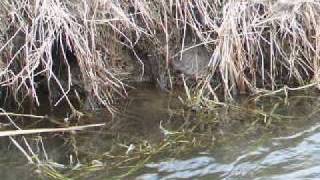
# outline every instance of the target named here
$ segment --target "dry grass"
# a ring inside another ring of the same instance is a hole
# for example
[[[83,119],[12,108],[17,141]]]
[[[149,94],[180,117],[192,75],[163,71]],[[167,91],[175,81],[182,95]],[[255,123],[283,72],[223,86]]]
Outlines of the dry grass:
[[[205,98],[211,98],[218,91],[224,92],[225,97],[231,97],[237,93],[256,93],[265,90],[275,90],[285,85],[295,87],[304,86],[310,83],[319,84],[319,30],[320,2],[311,0],[307,1],[297,0],[288,2],[284,1],[227,1],[209,0],[193,1],[169,0],[153,1],[149,0],[137,1],[113,1],[109,0],[83,1],[61,1],[55,0],[13,1],[5,0],[0,3],[1,8],[0,29],[2,35],[0,40],[1,68],[1,86],[10,88],[17,100],[21,101],[26,96],[32,97],[36,105],[40,104],[37,96],[40,79],[45,79],[48,86],[49,91],[60,91],[60,97],[52,104],[56,104],[65,99],[72,108],[76,111],[69,99],[76,76],[80,76],[85,93],[89,97],[113,111],[112,106],[114,94],[122,95],[126,93],[124,84],[121,80],[121,72],[112,65],[112,60],[122,52],[121,48],[129,49],[132,53],[132,59],[141,65],[143,76],[146,62],[150,61],[149,56],[159,56],[155,65],[160,66],[158,74],[168,74],[172,86],[172,76],[166,69],[170,68],[170,63],[176,58],[183,58],[182,54],[190,48],[204,45],[212,54],[207,71],[191,91]],[[63,75],[56,70],[57,63],[64,67]],[[74,66],[79,67],[80,73],[73,72]],[[69,53],[75,57],[75,63],[70,60]],[[57,58],[53,51],[60,51]],[[188,39],[192,39],[191,47]],[[161,76],[155,76],[157,81]]]
[[[67,101],[74,111],[75,110],[68,96],[71,90],[75,76],[81,76],[86,94],[93,97],[112,111],[111,107],[112,93],[116,92],[122,94],[124,90],[124,84],[117,78],[117,74],[112,71],[112,67],[108,67],[108,51],[106,47],[111,45],[105,42],[112,37],[108,34],[101,34],[109,29],[99,30],[102,21],[106,24],[111,23],[113,18],[107,18],[108,14],[103,11],[117,13],[121,12],[111,10],[107,4],[101,5],[99,1],[94,2],[88,1],[73,1],[63,2],[52,0],[47,1],[2,1],[1,6],[4,12],[1,14],[2,32],[5,36],[1,40],[2,69],[1,74],[2,80],[1,85],[4,87],[10,87],[15,97],[20,93],[27,95],[32,97],[37,105],[39,105],[38,92],[39,78],[46,78],[50,94],[57,93],[52,91],[52,85],[56,86],[55,91],[59,91],[61,95],[53,104],[57,104],[63,99]],[[56,68],[57,64],[63,64],[66,70],[63,75],[59,75]],[[74,55],[76,58],[76,63],[71,64],[67,53]],[[80,74],[72,73],[72,66],[78,66],[80,69]],[[55,50],[62,52],[57,56],[53,56]],[[61,78],[64,77],[66,83],[62,83]],[[59,48],[54,49],[54,45]],[[120,14],[116,17],[120,18]]]
[[[197,97],[216,99],[216,93],[218,89],[223,92],[225,97],[233,97],[234,94],[241,93],[256,93],[265,92],[269,90],[274,91],[288,86],[293,87],[288,89],[297,89],[313,86],[318,86],[319,82],[319,30],[320,3],[317,1],[303,1],[298,0],[289,2],[281,1],[230,1],[226,2],[220,7],[212,8],[212,10],[205,11],[206,15],[202,15],[203,18],[207,16],[212,15],[210,19],[215,21],[211,23],[208,23],[206,27],[208,31],[203,30],[194,26],[194,30],[203,43],[210,42],[206,45],[212,49],[212,54],[208,68],[208,73],[198,84],[194,89],[194,96]],[[209,38],[205,39],[202,36],[211,31]]]

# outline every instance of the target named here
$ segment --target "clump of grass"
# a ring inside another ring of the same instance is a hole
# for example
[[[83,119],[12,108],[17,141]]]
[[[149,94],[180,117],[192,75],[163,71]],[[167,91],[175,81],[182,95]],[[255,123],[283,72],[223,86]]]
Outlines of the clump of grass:
[[[231,97],[235,94],[240,93],[257,93],[266,90],[276,90],[285,86],[291,86],[299,89],[299,87],[303,88],[317,85],[319,80],[318,75],[318,62],[319,50],[317,43],[319,36],[318,30],[319,22],[319,10],[320,4],[316,1],[297,1],[290,3],[289,2],[265,1],[258,2],[254,1],[229,1],[224,4],[221,11],[219,25],[212,30],[218,35],[213,44],[214,48],[209,66],[210,70],[208,75],[202,83],[207,92],[213,91],[213,79],[217,79],[217,75],[221,77],[220,81],[215,87],[220,86],[226,97]]]
[[[212,99],[212,92],[223,92],[225,97],[232,97],[237,93],[258,93],[262,89],[275,90],[286,85],[294,87],[302,86],[312,83],[318,84],[319,78],[318,50],[319,24],[319,12],[320,4],[316,1],[296,1],[292,2],[276,1],[222,1],[212,0],[190,1],[113,1],[73,1],[63,2],[52,0],[48,1],[5,1],[1,2],[1,49],[1,86],[10,88],[15,98],[21,101],[26,95],[34,100],[35,104],[40,105],[37,94],[39,84],[43,81],[47,83],[49,91],[57,91],[61,94],[53,104],[59,103],[62,99],[67,101],[73,110],[75,108],[68,96],[74,92],[75,79],[80,79],[84,92],[93,101],[98,102],[113,111],[112,106],[114,94],[125,95],[125,85],[121,79],[122,72],[111,62],[123,53],[122,48],[128,49],[131,53],[130,57],[141,65],[141,75],[148,73],[157,73],[153,78],[154,82],[169,81],[168,85],[172,87],[172,74],[168,69],[174,59],[183,58],[183,53],[195,47],[204,46],[212,55],[207,67],[207,73],[202,74],[202,81],[198,80],[195,90],[205,98]],[[80,72],[73,72],[77,67]],[[56,55],[53,51],[60,51]],[[57,71],[62,67],[63,71]]]
[[[61,100],[65,100],[75,112],[74,104],[70,101],[69,96],[73,91],[72,86],[76,83],[73,79],[81,79],[83,88],[87,96],[91,97],[112,111],[112,98],[114,93],[123,94],[125,90],[124,85],[117,76],[117,72],[109,65],[111,60],[108,48],[114,40],[107,31],[118,30],[118,28],[113,25],[112,21],[116,21],[123,22],[125,18],[117,4],[110,2],[101,3],[98,1],[72,1],[64,2],[51,0],[49,1],[2,1],[0,5],[2,10],[1,17],[1,32],[3,36],[0,43],[1,49],[1,86],[10,88],[17,101],[21,101],[18,95],[27,96],[31,97],[34,101],[36,105],[40,105],[38,97],[39,85],[42,81],[46,81],[49,91],[52,96],[56,94],[60,95],[53,104],[57,105]],[[134,26],[132,23],[126,24],[122,24],[129,27]],[[72,72],[78,67],[79,71]],[[63,72],[60,67],[64,68]]]

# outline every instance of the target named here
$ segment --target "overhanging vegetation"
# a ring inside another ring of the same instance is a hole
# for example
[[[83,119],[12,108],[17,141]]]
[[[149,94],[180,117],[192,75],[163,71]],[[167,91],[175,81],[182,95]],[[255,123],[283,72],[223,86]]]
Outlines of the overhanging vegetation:
[[[126,95],[125,80],[133,74],[140,77],[148,76],[150,80],[171,89],[178,75],[172,72],[180,68],[174,62],[180,61],[180,67],[195,63],[185,62],[184,54],[195,48],[205,49],[210,55],[198,60],[205,64],[196,78],[196,85],[191,90],[197,97],[213,99],[217,92],[222,92],[226,98],[238,93],[254,93],[277,89],[287,86],[298,88],[317,85],[319,81],[319,47],[320,3],[316,1],[228,1],[208,0],[194,1],[168,0],[155,1],[151,0],[135,1],[77,1],[39,0],[29,1],[25,0],[19,1],[6,0],[1,1],[0,24],[1,83],[2,89],[10,89],[11,95],[20,103],[26,96],[31,97],[36,105],[39,105],[38,92],[47,89],[54,105],[64,99],[76,111],[69,97],[72,94],[78,97],[85,94],[92,106],[96,103],[104,105],[112,111],[112,102],[115,95]],[[134,70],[127,71],[121,66],[135,66]],[[182,73],[197,71],[181,69]],[[195,59],[191,57],[188,61]]]

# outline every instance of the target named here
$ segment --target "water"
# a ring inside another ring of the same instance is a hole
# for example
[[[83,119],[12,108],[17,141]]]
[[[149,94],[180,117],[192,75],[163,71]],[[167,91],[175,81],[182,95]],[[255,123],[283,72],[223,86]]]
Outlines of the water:
[[[222,140],[217,143],[209,150],[190,154],[182,158],[177,158],[173,157],[152,162],[147,164],[142,172],[137,179],[269,179],[320,179],[320,127],[318,109],[319,108],[318,99],[296,96],[291,99],[288,104],[283,104],[278,107],[277,112],[286,115],[293,115],[300,118],[285,120],[282,122],[277,122],[275,127],[269,129],[265,129],[260,132],[253,132],[243,133],[244,129],[240,126],[229,129],[224,133]],[[271,100],[262,102],[262,106],[271,106],[279,101]]]
[[[319,156],[320,146],[319,137],[319,125],[315,130],[307,131],[300,136],[288,137],[275,137],[271,136],[266,139],[264,143],[258,145],[251,138],[248,143],[238,142],[238,144],[217,144],[218,147],[214,150],[209,152],[202,152],[194,154],[182,159],[174,159],[156,162],[147,164],[145,172],[137,179],[175,179],[179,178],[196,179],[313,179],[320,179],[320,169]],[[228,146],[228,148],[220,147],[222,146]]]
[[[77,179],[102,179],[127,173],[130,169],[125,164],[118,168],[107,169],[128,157],[137,157],[139,151],[137,146],[143,142],[147,142],[154,145],[168,141],[164,129],[170,132],[179,132],[195,127],[190,136],[185,138],[185,143],[165,149],[160,153],[153,156],[142,166],[123,179],[156,179],[277,179],[320,179],[320,126],[318,109],[320,104],[316,94],[307,93],[291,95],[289,99],[282,97],[276,97],[263,98],[255,103],[247,98],[238,98],[238,105],[243,109],[239,110],[232,108],[219,108],[212,114],[189,112],[182,107],[176,97],[145,87],[133,92],[129,101],[119,106],[122,113],[112,119],[103,111],[95,113],[92,117],[83,120],[83,123],[94,122],[108,122],[105,127],[85,130],[77,133],[63,133],[47,134],[42,136],[45,149],[50,161],[55,162],[56,169],[67,177],[77,177]],[[33,179],[37,177],[45,179],[47,176],[40,172],[34,167],[27,164],[23,155],[5,137],[1,141],[0,151],[7,156],[0,157],[0,174],[3,179]],[[34,150],[45,159],[39,136],[26,136]],[[96,163],[102,167],[95,170],[76,169],[78,163],[85,165]],[[267,123],[263,122],[266,118],[257,114],[258,110],[268,113],[272,112],[274,118],[266,117]],[[202,143],[202,147],[190,146],[193,138]],[[132,154],[128,154],[126,146],[136,145]],[[142,161],[132,161],[127,165],[131,167]],[[108,157],[109,153],[117,156],[113,159]],[[125,158],[120,160],[116,158]]]

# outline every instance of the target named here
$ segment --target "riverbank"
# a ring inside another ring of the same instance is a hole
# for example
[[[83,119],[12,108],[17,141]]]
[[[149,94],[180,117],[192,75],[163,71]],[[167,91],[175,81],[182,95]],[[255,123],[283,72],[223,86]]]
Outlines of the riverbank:
[[[263,129],[276,128],[279,122],[298,118],[277,110],[280,105],[287,106],[292,91],[314,90],[319,88],[320,1],[289,0],[237,1],[204,0],[194,1],[188,0],[164,1],[148,0],[138,1],[44,0],[37,1],[1,0],[0,5],[0,71],[1,129],[10,131],[9,140],[27,161],[36,166],[37,172],[59,179],[81,175],[80,171],[89,176],[98,169],[104,171],[109,165],[120,171],[113,174],[127,176],[139,170],[151,159],[159,154],[178,154],[205,146],[213,146],[219,133],[229,126],[247,125],[250,130],[258,132],[256,126]],[[89,146],[81,146],[86,150],[78,151],[76,137],[77,131],[88,125],[96,130],[96,126],[108,126],[107,135],[112,137],[102,152],[91,151]],[[48,157],[44,141],[45,136],[19,135],[39,132],[61,137],[58,141],[69,144],[68,149],[60,150],[68,157],[61,157],[63,163],[59,164],[59,158],[53,161]],[[144,83],[151,85],[155,94],[146,91],[146,87],[140,89],[139,98],[152,94],[153,103],[149,103],[148,99],[136,100],[127,117],[119,118],[120,112],[124,112],[132,90]],[[168,107],[159,110],[176,90],[180,93],[173,101],[180,105],[173,110]],[[255,97],[243,105],[236,104],[242,97]],[[259,104],[264,98],[274,98],[280,101]],[[94,119],[86,118],[93,114],[97,114]],[[141,118],[141,114],[146,116],[148,120]],[[100,122],[96,122],[97,117],[102,118]],[[99,114],[102,110],[108,113]]]
[[[112,107],[115,97],[125,97],[129,82],[149,81],[166,91],[182,85],[187,93],[189,103],[207,105],[207,100],[221,101],[232,98],[237,94],[247,94],[268,93],[281,89],[285,91],[318,86],[319,78],[319,39],[319,2],[315,1],[226,1],[222,2],[213,0],[194,1],[143,1],[139,2],[83,1],[56,2],[52,0],[32,2],[6,1],[1,2],[2,7],[0,23],[1,39],[1,77],[2,95],[14,99],[19,105],[28,98],[35,107],[41,106],[38,97],[39,92],[47,92],[52,106],[64,101],[69,104],[74,114],[79,114],[75,102],[88,110],[103,106],[114,112]],[[223,94],[222,98],[216,95]]]

